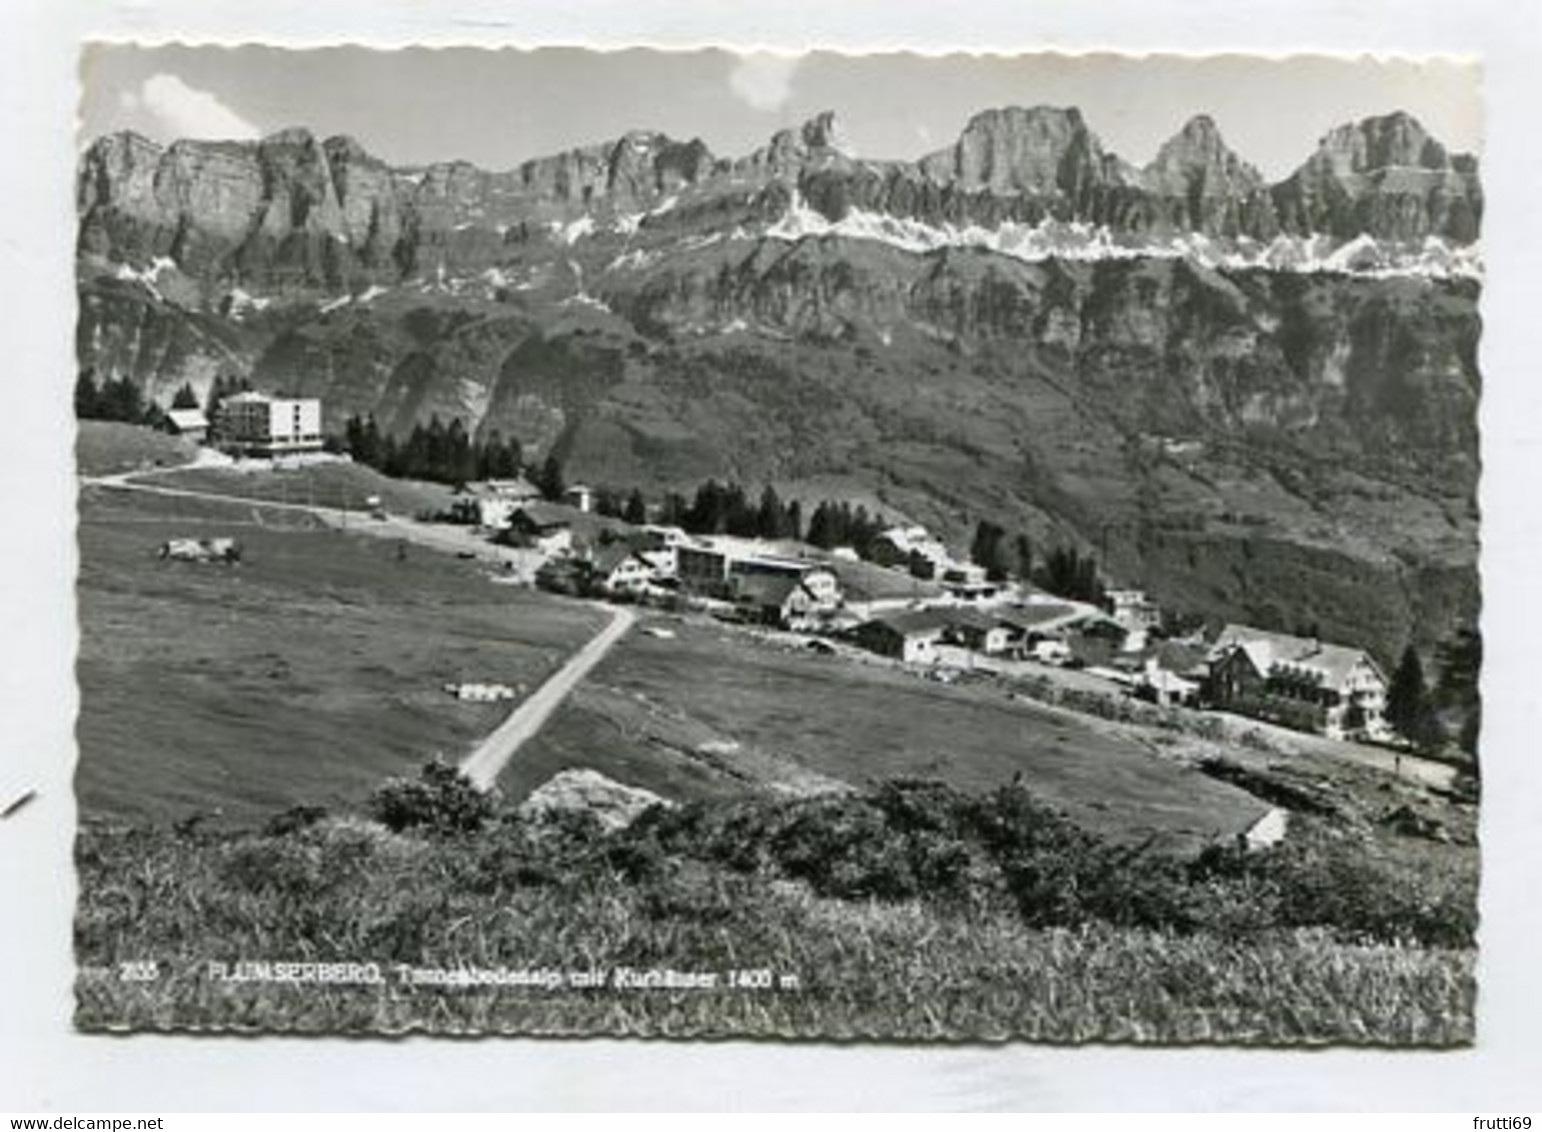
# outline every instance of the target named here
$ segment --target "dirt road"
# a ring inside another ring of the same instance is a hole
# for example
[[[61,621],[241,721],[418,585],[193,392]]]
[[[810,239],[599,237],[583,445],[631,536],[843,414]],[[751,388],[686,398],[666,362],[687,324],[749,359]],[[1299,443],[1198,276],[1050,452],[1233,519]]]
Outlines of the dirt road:
[[[111,489],[203,500],[309,514],[325,522],[376,537],[401,539],[438,550],[511,565],[522,552],[493,546],[467,529],[435,526],[396,516],[364,519],[359,513],[309,504],[279,502],[168,486],[146,481],[143,473],[134,472],[84,479],[85,484]],[[563,700],[636,621],[635,612],[623,606],[595,605],[610,615],[613,620],[525,701],[463,761],[461,768],[480,789],[489,789],[520,746],[539,730]]]
[[[156,474],[136,471],[109,476],[84,478],[81,485],[171,497],[215,502],[265,510],[306,514],[332,526],[377,538],[394,539],[503,566],[527,580],[541,560],[535,552],[497,546],[464,527],[430,524],[395,515],[375,519],[363,512],[303,503],[294,503],[170,486],[149,481],[148,476]]]
[[[636,619],[634,612],[625,606],[596,605],[612,617],[611,622],[526,700],[461,763],[461,769],[478,788],[485,790],[493,786],[502,770],[524,742],[536,734],[564,699],[630,628]]]

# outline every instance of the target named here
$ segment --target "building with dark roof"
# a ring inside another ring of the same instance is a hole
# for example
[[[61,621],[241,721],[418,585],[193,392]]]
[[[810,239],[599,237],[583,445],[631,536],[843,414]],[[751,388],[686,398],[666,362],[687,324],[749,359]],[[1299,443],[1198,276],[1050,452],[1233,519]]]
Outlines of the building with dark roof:
[[[1384,718],[1388,682],[1378,663],[1362,649],[1233,624],[1223,628],[1210,653],[1205,696],[1214,707],[1337,738],[1350,737],[1385,738],[1389,732]]]

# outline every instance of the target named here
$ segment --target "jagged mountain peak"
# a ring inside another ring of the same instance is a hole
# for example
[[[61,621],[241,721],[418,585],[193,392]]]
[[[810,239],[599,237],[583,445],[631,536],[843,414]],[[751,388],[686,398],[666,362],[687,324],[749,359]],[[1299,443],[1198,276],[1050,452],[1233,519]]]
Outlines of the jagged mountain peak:
[[[808,170],[849,164],[850,153],[834,110],[826,110],[808,119],[796,128],[787,127],[776,130],[766,146],[734,165],[741,173],[764,174],[783,180],[796,179]]]
[[[920,165],[925,176],[934,181],[955,183],[966,188],[1076,200],[1100,186],[1123,184],[1132,177],[1127,164],[1105,153],[1097,136],[1087,127],[1079,108],[1040,105],[1032,107],[1010,106],[981,111],[971,117],[954,146],[923,158]]]
[[[1232,193],[1249,194],[1261,188],[1265,182],[1257,169],[1242,159],[1227,145],[1214,119],[1205,113],[1190,118],[1176,134],[1163,143],[1154,159],[1143,171],[1143,180],[1149,189],[1170,195],[1212,195]]]
[[[800,135],[804,146],[809,150],[832,149],[845,153],[849,153],[849,146],[845,138],[835,110],[824,110],[803,123],[800,129]]]
[[[1466,245],[1478,238],[1483,203],[1475,159],[1453,158],[1411,113],[1397,111],[1344,124],[1326,134],[1315,151],[1293,174],[1271,190],[1281,222],[1287,228],[1330,233],[1348,240],[1362,234],[1377,236],[1392,232],[1405,242],[1436,236]]]
[[[1174,136],[1164,143],[1163,149],[1174,149],[1186,154],[1221,154],[1235,156],[1223,138],[1221,130],[1213,117],[1205,113],[1200,113],[1189,118]]]
[[[964,133],[1031,128],[1052,131],[1058,130],[1073,131],[1086,129],[1086,123],[1079,108],[1040,104],[1026,107],[1018,105],[990,108],[976,112],[969,120],[964,129]]]
[[[351,162],[367,162],[382,165],[386,164],[373,155],[352,135],[341,134],[329,136],[322,144],[330,160],[345,160]]]
[[[312,148],[317,146],[317,140],[313,132],[307,127],[300,125],[295,125],[282,128],[266,135],[258,142],[261,148],[285,147]]]
[[[1407,112],[1399,110],[1387,114],[1367,117],[1335,128],[1320,141],[1317,157],[1326,157],[1339,171],[1356,174],[1397,167],[1443,170],[1451,167],[1450,156],[1442,145],[1431,136],[1419,120]]]

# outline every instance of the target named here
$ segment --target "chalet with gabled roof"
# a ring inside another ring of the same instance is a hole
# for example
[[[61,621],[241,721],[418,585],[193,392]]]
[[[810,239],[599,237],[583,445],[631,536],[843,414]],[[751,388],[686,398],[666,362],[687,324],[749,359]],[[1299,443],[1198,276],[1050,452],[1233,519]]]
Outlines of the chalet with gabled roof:
[[[1382,738],[1388,734],[1384,716],[1389,681],[1370,653],[1358,648],[1233,624],[1225,627],[1210,651],[1206,698],[1214,707],[1337,738],[1353,737]]]

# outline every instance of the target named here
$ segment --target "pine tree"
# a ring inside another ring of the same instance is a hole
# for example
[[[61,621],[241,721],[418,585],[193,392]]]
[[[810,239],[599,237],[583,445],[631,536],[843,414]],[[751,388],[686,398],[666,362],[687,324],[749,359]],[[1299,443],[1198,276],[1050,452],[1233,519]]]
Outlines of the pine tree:
[[[452,421],[445,438],[445,454],[444,481],[458,485],[469,483],[477,478],[477,455],[472,446],[471,440],[460,418],[456,417]]]
[[[96,419],[101,413],[100,395],[95,379],[94,369],[86,368],[78,374],[74,392],[74,410],[78,419]]]
[[[1101,604],[1104,598],[1104,588],[1098,576],[1096,560],[1090,556],[1084,557],[1073,548],[1055,547],[1035,574],[1035,582],[1047,592],[1069,599]]]
[[[197,397],[189,383],[185,382],[178,388],[173,397],[171,408],[176,410],[197,409],[199,405]]]
[[[1456,713],[1459,722],[1458,743],[1462,750],[1475,755],[1481,723],[1481,699],[1479,686],[1482,663],[1482,638],[1474,628],[1461,628],[1452,638],[1441,645],[1438,651],[1440,669],[1436,691],[1437,702],[1443,707]]]
[[[425,437],[424,456],[424,467],[420,478],[443,482],[451,477],[448,431],[437,414],[432,414]]]
[[[642,525],[647,523],[647,506],[641,492],[634,487],[627,499],[623,515],[625,521],[634,525]]]
[[[1014,553],[1017,578],[1025,582],[1032,578],[1033,568],[1033,560],[1031,543],[1027,535],[1020,532],[1015,539],[1014,548]]]
[[[1004,580],[1007,572],[1007,564],[1004,544],[1006,531],[997,524],[983,519],[978,522],[970,552],[971,561],[986,570],[988,577],[994,581]]]
[[[599,515],[611,518],[620,519],[624,518],[624,503],[618,492],[608,487],[600,487],[595,490],[593,498],[593,510]]]
[[[785,513],[780,499],[773,486],[768,484],[762,492],[756,517],[756,533],[763,538],[777,540],[786,537],[786,522]]]
[[[379,429],[374,417],[371,413],[366,419],[361,430],[361,444],[362,452],[359,458],[368,466],[378,468],[382,466],[382,443]]]
[[[105,419],[140,424],[145,418],[145,409],[142,395],[137,385],[127,376],[108,380],[103,386],[98,401],[99,415]]]
[[[406,442],[399,450],[399,471],[391,474],[407,478],[426,479],[431,467],[429,436],[423,425],[416,423]]]
[[[547,455],[538,473],[535,485],[546,500],[556,502],[562,500],[566,487],[562,467],[557,455],[553,452]]]
[[[876,520],[870,515],[864,505],[859,504],[854,511],[849,512],[843,544],[851,546],[860,557],[867,558],[880,527]]]
[[[1415,746],[1426,747],[1436,743],[1438,729],[1424,676],[1422,663],[1411,642],[1405,649],[1388,691],[1385,713],[1387,720],[1396,731]]]
[[[363,462],[361,454],[362,446],[363,422],[357,414],[352,414],[345,420],[344,443],[347,452],[359,462]]]
[[[679,492],[670,492],[666,496],[659,512],[659,522],[663,525],[683,528],[686,526],[689,507],[684,497]]]
[[[735,536],[748,538],[756,536],[758,516],[755,508],[751,506],[742,485],[731,481],[725,490],[723,503],[724,511],[722,523],[725,532]]]
[[[807,541],[814,546],[824,549],[829,549],[839,545],[836,541],[831,506],[822,500],[815,508],[809,523],[807,534]]]

